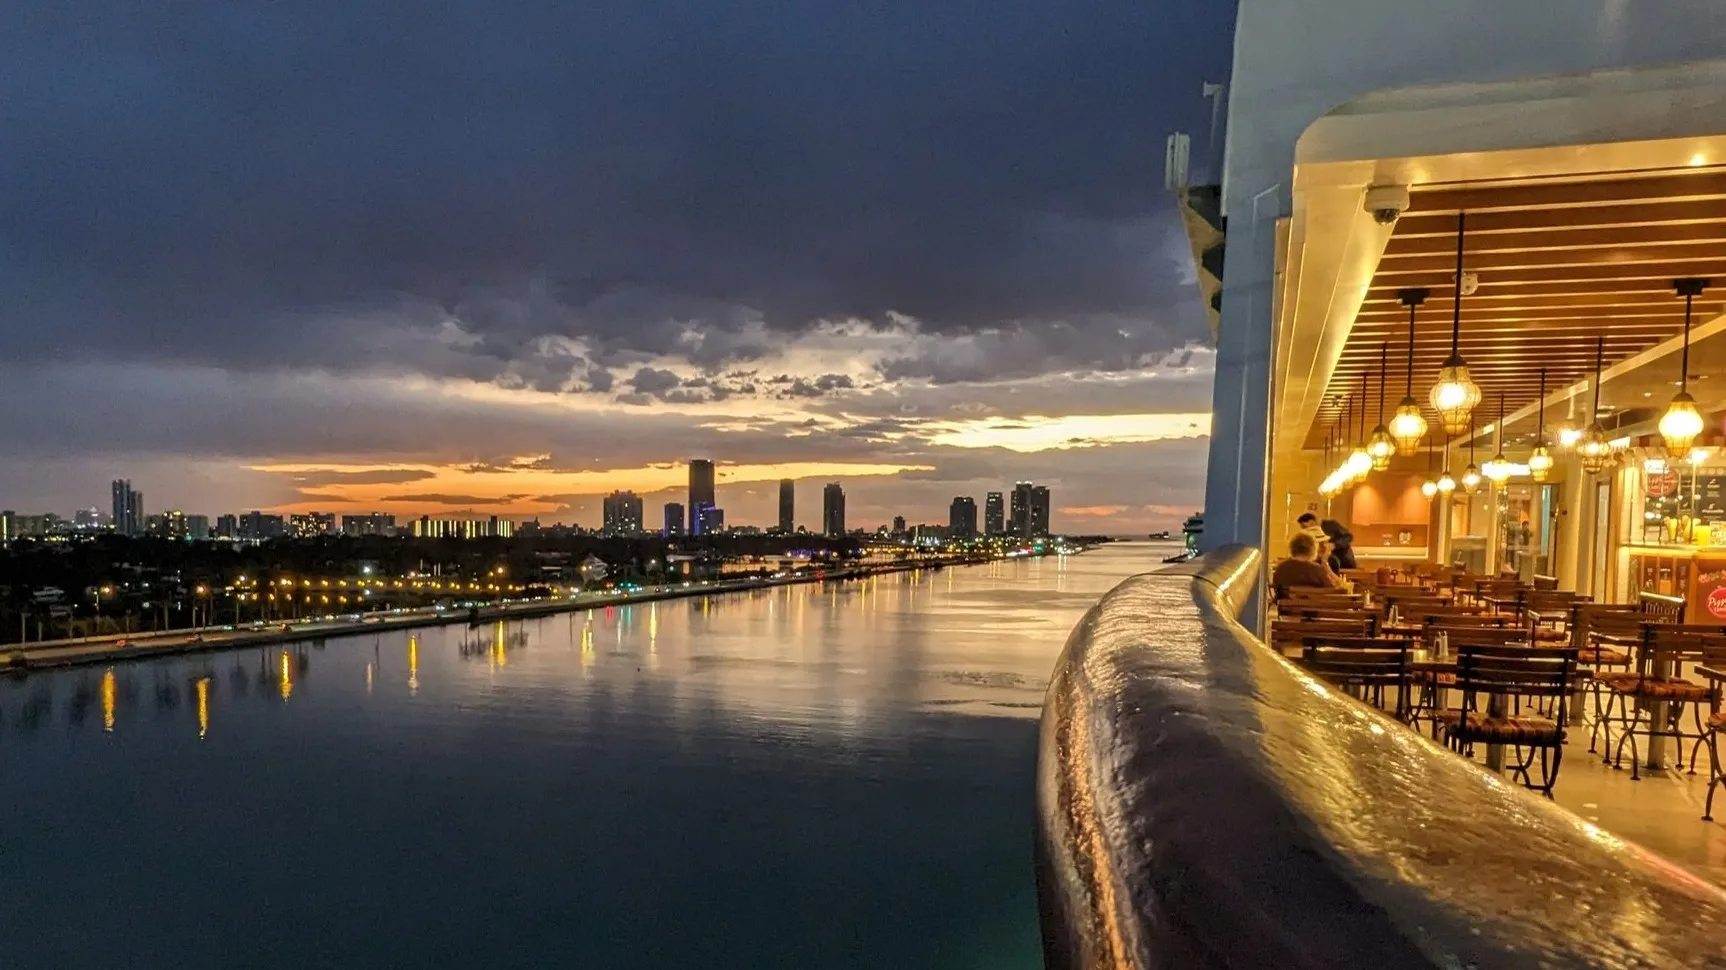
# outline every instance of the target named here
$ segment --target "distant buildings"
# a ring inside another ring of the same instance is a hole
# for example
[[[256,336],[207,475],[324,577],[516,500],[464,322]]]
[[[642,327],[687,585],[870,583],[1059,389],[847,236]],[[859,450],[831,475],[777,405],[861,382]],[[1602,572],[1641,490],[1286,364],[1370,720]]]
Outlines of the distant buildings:
[[[16,513],[12,510],[0,510],[0,544],[8,543],[17,537],[16,528]]]
[[[689,463],[688,496],[689,532],[694,535],[703,534],[700,525],[701,512],[703,508],[710,508],[716,506],[715,489],[715,474],[713,461],[704,459],[692,459]]]
[[[422,515],[413,525],[413,536],[421,538],[450,538],[463,539],[486,538],[508,538],[514,534],[514,524],[509,520],[493,516],[486,519],[435,519]]]
[[[93,532],[101,529],[103,523],[100,511],[96,508],[75,510],[73,518],[73,528],[79,532]]]
[[[823,533],[830,537],[842,537],[845,533],[845,493],[840,483],[834,482],[826,485],[823,490]]]
[[[894,517],[892,524],[891,534],[895,536],[902,536],[906,534],[907,530],[906,520],[903,515]]]
[[[1038,486],[1028,482],[1017,482],[1012,492],[1010,530],[1014,534],[1021,537],[1045,536],[1049,534],[1050,524],[1050,492],[1047,486]]]
[[[668,537],[685,535],[685,508],[683,504],[673,502],[663,505],[663,517],[662,534]]]
[[[208,516],[187,514],[177,510],[167,512],[146,516],[145,530],[148,535],[159,538],[186,540],[204,540],[209,538],[211,534]]]
[[[700,508],[698,515],[698,528],[695,534],[702,535],[719,534],[725,531],[724,510],[709,504]]]
[[[1005,530],[1005,523],[1003,493],[999,492],[987,492],[984,519],[986,535],[993,536],[1002,534]]]
[[[282,515],[268,514],[255,510],[238,517],[236,538],[251,541],[264,541],[283,537],[286,533],[286,524]]]
[[[343,515],[341,521],[341,530],[344,535],[352,537],[367,536],[393,536],[396,532],[396,524],[394,515],[376,512],[362,515]]]
[[[337,516],[333,513],[312,512],[292,515],[288,521],[288,533],[296,538],[310,538],[334,534],[337,530]]]
[[[121,479],[112,481],[112,523],[115,533],[126,536],[137,536],[142,534],[143,528],[142,497],[141,493],[132,489],[129,480]]]
[[[795,481],[791,479],[782,479],[779,484],[779,499],[778,530],[783,534],[791,534],[795,532]]]
[[[950,505],[949,514],[948,536],[952,538],[971,538],[977,535],[977,508],[973,498],[960,496],[953,499]]]
[[[217,517],[215,529],[215,537],[219,539],[230,540],[239,538],[238,516],[231,514],[225,514]]]
[[[604,498],[602,530],[606,535],[637,535],[643,531],[643,500],[632,491],[620,490],[612,493]]]

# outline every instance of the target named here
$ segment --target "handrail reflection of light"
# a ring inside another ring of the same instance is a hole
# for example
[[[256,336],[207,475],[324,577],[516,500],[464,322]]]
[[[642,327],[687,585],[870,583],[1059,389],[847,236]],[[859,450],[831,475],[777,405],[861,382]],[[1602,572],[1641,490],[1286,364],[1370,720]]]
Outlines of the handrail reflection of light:
[[[293,688],[291,670],[292,666],[289,651],[285,648],[281,651],[280,662],[280,697],[285,702],[290,698]]]
[[[419,681],[417,676],[419,639],[417,635],[410,635],[408,642],[408,657],[409,673],[408,684],[410,691],[410,696],[415,695],[419,686]]]
[[[103,674],[100,691],[103,714],[104,731],[110,733],[114,731],[116,719],[115,715],[117,690],[116,676],[113,668],[108,668]]]

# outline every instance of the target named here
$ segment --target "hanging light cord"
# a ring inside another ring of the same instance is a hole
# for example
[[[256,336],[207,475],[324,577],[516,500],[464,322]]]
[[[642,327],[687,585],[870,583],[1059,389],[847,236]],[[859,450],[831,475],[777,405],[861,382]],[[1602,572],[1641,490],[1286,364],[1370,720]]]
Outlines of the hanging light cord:
[[[1409,397],[1413,396],[1413,388],[1412,381],[1414,365],[1415,323],[1416,304],[1411,298],[1408,302],[1409,308],[1409,345],[1407,357],[1406,384],[1405,394]]]
[[[1460,317],[1461,300],[1463,296],[1463,250],[1466,212],[1459,212],[1456,252],[1456,271],[1454,283],[1452,343],[1451,357],[1458,357],[1459,345]]]
[[[1546,384],[1546,368],[1541,368],[1539,382],[1539,397],[1536,440],[1536,446],[1544,446],[1544,392]]]
[[[1388,341],[1381,343],[1381,365],[1379,395],[1378,424],[1382,426],[1384,422],[1385,394],[1385,377],[1388,364]]]
[[[1681,360],[1681,393],[1687,393],[1688,365],[1688,360],[1690,348],[1690,335],[1694,294],[1694,288],[1686,287],[1684,295],[1686,303],[1683,344]]]
[[[1601,378],[1603,366],[1604,335],[1597,338],[1597,354],[1593,409],[1591,416],[1591,423],[1598,423]]]

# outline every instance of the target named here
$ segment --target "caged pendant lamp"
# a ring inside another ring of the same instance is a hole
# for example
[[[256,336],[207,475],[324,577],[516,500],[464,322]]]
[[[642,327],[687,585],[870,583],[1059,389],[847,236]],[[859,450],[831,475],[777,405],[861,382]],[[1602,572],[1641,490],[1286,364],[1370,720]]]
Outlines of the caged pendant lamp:
[[[1457,482],[1465,495],[1473,495],[1478,492],[1482,479],[1481,471],[1475,462],[1475,440],[1473,419],[1471,414],[1467,429],[1469,436],[1469,462]]]
[[[1358,415],[1361,434],[1355,435],[1355,443],[1346,461],[1346,468],[1351,484],[1358,484],[1364,481],[1373,468],[1373,461],[1366,448],[1364,439],[1366,404],[1368,395],[1367,390],[1369,378],[1364,372],[1362,378],[1363,393]],[[1352,433],[1356,430],[1352,427],[1348,430]]]
[[[1597,356],[1594,383],[1594,402],[1590,423],[1576,444],[1576,449],[1585,472],[1592,474],[1602,471],[1613,457],[1613,449],[1605,432],[1598,419],[1599,409],[1601,376],[1603,369],[1604,336],[1597,339]]]
[[[1544,423],[1544,402],[1546,382],[1546,371],[1543,367],[1540,372],[1539,385],[1539,406],[1535,439],[1535,446],[1527,462],[1531,477],[1537,483],[1543,483],[1547,481],[1555,462],[1546,444],[1546,429]]]
[[[1457,489],[1457,482],[1451,475],[1448,468],[1449,461],[1450,441],[1447,435],[1446,444],[1446,452],[1444,464],[1444,468],[1435,484],[1440,495],[1449,496]]]
[[[1409,288],[1399,291],[1399,298],[1409,311],[1409,339],[1407,348],[1405,394],[1389,424],[1388,431],[1395,443],[1398,454],[1407,457],[1415,455],[1428,429],[1419,401],[1412,394],[1415,334],[1415,311],[1428,298],[1429,292],[1426,288]]]
[[[1379,386],[1378,415],[1379,419],[1367,442],[1367,452],[1371,460],[1373,471],[1388,471],[1392,458],[1399,452],[1398,444],[1387,427],[1384,420],[1386,374],[1388,355],[1388,341],[1381,344],[1381,361]]]
[[[1443,362],[1437,382],[1431,391],[1430,400],[1447,435],[1455,437],[1468,429],[1470,416],[1481,399],[1481,390],[1471,377],[1468,366],[1459,353],[1461,303],[1464,293],[1463,250],[1465,231],[1465,213],[1459,213],[1458,218],[1451,349],[1449,357]]]
[[[1704,427],[1703,419],[1692,396],[1687,391],[1691,326],[1694,300],[1709,284],[1708,280],[1696,278],[1674,280],[1675,291],[1685,299],[1685,314],[1680,384],[1680,391],[1673,399],[1657,425],[1664,442],[1668,456],[1675,460],[1688,457]]]
[[[1501,391],[1500,398],[1499,420],[1496,427],[1497,449],[1495,455],[1484,465],[1483,472],[1494,485],[1502,487],[1512,474],[1512,466],[1503,452],[1504,432],[1505,394]]]

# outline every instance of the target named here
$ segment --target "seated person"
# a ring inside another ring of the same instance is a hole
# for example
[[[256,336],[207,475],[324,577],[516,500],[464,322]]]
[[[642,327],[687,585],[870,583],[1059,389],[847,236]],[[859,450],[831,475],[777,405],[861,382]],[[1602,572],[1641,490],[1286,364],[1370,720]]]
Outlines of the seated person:
[[[1289,541],[1290,557],[1277,564],[1271,576],[1271,586],[1279,591],[1292,587],[1336,588],[1341,586],[1340,580],[1318,556],[1318,545],[1312,536],[1302,532],[1294,535]]]

